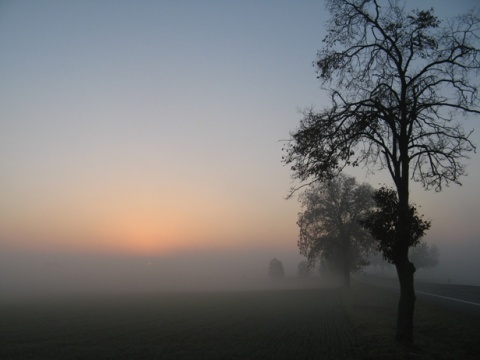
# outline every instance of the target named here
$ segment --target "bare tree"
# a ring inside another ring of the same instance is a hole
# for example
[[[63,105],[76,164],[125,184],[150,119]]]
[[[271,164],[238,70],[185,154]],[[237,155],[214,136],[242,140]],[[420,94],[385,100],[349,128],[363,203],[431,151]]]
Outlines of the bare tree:
[[[342,276],[343,286],[350,287],[350,273],[357,271],[368,264],[367,255],[375,246],[374,240],[366,230],[361,227],[359,221],[368,215],[374,204],[373,197],[374,189],[368,184],[357,184],[356,179],[342,174],[327,183],[318,182],[311,184],[299,197],[304,210],[300,212],[297,223],[300,229],[298,244],[301,254],[307,257],[309,265],[313,266],[318,260],[322,260],[334,267],[334,270]]]
[[[315,65],[324,88],[329,90],[331,106],[321,111],[306,110],[298,128],[292,135],[285,148],[284,163],[291,165],[294,176],[301,181],[329,180],[348,166],[365,166],[368,170],[387,169],[392,177],[398,197],[398,229],[394,239],[398,243],[394,260],[401,287],[396,336],[398,340],[413,341],[413,317],[415,298],[413,274],[415,269],[407,256],[410,242],[408,237],[409,185],[410,180],[418,181],[427,189],[441,190],[446,184],[459,183],[459,178],[466,173],[461,160],[475,148],[459,121],[460,116],[479,115],[478,73],[480,66],[480,50],[478,46],[480,35],[480,15],[478,11],[472,11],[460,17],[442,23],[435,15],[433,9],[407,12],[399,1],[380,2],[376,0],[327,0],[327,7],[331,14],[323,47],[319,52]]]

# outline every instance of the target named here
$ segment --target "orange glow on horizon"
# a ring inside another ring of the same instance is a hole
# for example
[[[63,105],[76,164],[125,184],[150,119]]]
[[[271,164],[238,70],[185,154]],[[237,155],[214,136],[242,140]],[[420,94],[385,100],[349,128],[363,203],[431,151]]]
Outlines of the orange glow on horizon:
[[[161,197],[140,187],[141,190],[131,189],[120,191],[112,191],[118,185],[112,184],[108,189],[113,192],[100,192],[92,194],[81,192],[69,202],[61,202],[54,195],[41,202],[35,202],[4,214],[0,219],[0,237],[4,246],[10,249],[29,250],[43,252],[58,252],[94,253],[143,256],[165,255],[186,251],[204,251],[210,249],[236,249],[287,246],[295,242],[297,232],[294,222],[290,221],[292,212],[286,210],[278,216],[272,216],[266,209],[244,201],[240,206],[226,197],[207,196],[207,193],[197,194],[185,192],[180,197],[167,193]]]
[[[117,224],[109,226],[100,231],[99,235],[103,248],[107,248],[111,251],[130,254],[140,255],[166,253],[173,250],[178,246],[180,234],[173,228],[159,225],[146,221],[133,220],[124,222],[120,221]]]

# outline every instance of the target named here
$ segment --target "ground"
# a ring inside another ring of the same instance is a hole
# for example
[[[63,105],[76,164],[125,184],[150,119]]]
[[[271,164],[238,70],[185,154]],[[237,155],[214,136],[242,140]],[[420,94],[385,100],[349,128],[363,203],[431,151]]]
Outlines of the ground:
[[[430,360],[477,359],[480,352],[478,318],[418,299],[415,314],[414,344],[404,344],[394,341],[398,294],[380,287],[354,282],[350,290],[333,287],[299,288],[247,291],[170,293],[88,296],[5,303],[0,304],[0,359],[259,359],[420,359]]]
[[[317,358],[320,353],[322,359],[353,359],[353,334],[346,319],[342,301],[342,295],[340,289],[296,289],[269,291],[190,293],[89,297],[30,304],[5,305],[0,307],[0,358],[5,359],[95,359],[131,359],[135,358],[150,359],[156,358],[171,359],[301,359]]]

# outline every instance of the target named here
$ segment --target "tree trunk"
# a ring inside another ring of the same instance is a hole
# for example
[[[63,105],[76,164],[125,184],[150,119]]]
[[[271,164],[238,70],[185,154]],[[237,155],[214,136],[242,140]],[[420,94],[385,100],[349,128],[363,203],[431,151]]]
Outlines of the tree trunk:
[[[350,242],[349,237],[345,236],[343,238],[343,261],[342,265],[343,279],[343,286],[347,288],[351,287],[350,286]]]
[[[344,268],[343,271],[343,286],[349,288],[350,286],[350,272],[348,268]]]
[[[415,303],[416,298],[414,288],[414,278],[415,266],[406,258],[398,262],[396,265],[397,272],[400,284],[400,298],[398,306],[396,336],[396,340],[401,341],[413,342],[413,319]]]
[[[394,262],[396,267],[400,285],[400,297],[398,306],[397,319],[396,340],[400,341],[413,342],[413,319],[415,303],[414,278],[415,266],[409,261],[408,252],[411,241],[410,226],[411,228],[409,213],[409,174],[408,161],[405,160],[408,153],[405,140],[399,145],[403,154],[401,164],[401,175],[397,182],[398,202],[398,209],[399,215],[396,234],[396,257]],[[404,133],[406,129],[402,129]]]

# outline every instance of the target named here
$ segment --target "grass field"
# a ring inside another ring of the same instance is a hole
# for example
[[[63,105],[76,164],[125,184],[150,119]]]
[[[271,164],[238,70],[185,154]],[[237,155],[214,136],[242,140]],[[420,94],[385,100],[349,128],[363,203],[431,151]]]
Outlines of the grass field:
[[[185,293],[73,299],[55,303],[47,302],[31,305],[5,305],[0,307],[0,359],[186,359],[318,359],[320,353],[322,359],[353,359],[353,336],[345,315],[339,290],[329,289],[300,290],[277,291]]]
[[[266,291],[183,293],[82,297],[51,301],[0,305],[0,359],[478,359],[480,338],[478,320],[418,301],[416,316],[416,345],[401,345],[394,341],[397,294],[371,286],[354,284],[350,291],[332,288],[276,290]]]

